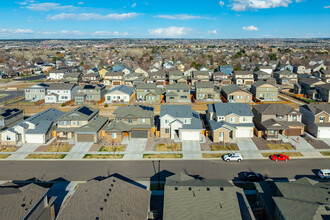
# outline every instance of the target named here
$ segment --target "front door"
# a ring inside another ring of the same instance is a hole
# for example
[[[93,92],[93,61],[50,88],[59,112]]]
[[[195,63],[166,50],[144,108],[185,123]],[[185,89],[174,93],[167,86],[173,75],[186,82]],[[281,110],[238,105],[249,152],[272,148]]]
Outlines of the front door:
[[[224,132],[220,132],[219,135],[219,141],[224,141]]]

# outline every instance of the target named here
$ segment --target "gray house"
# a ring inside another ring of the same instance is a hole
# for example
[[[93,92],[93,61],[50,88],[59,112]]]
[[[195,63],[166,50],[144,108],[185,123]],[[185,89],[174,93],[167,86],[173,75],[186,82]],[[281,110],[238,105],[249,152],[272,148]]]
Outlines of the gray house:
[[[221,101],[220,96],[220,92],[215,89],[214,87],[214,83],[211,81],[196,81],[195,85],[196,89],[196,91],[195,96],[196,100],[209,101]]]
[[[47,92],[47,90],[49,86],[48,84],[40,83],[41,84],[34,85],[29,87],[24,90],[25,96],[25,100],[31,101],[35,101],[44,100]]]
[[[23,110],[22,110],[15,108],[0,108],[0,131],[12,126],[24,120],[24,117]]]
[[[63,78],[63,82],[70,83],[77,83],[77,84],[81,82],[82,80],[82,76],[84,75],[80,72],[68,72],[70,73],[66,73]]]
[[[87,85],[84,85],[77,87],[76,91],[76,95],[74,95],[75,101],[77,103],[91,102],[95,102],[99,101],[103,99],[106,92],[106,88],[104,85],[96,84],[91,84]]]
[[[166,89],[166,95],[165,93],[166,98],[166,102],[170,103],[179,102],[191,102],[190,96],[191,86],[187,84],[181,83],[175,83],[177,84],[172,84],[167,86]]]
[[[162,99],[162,93],[163,93],[162,89],[157,87],[156,83],[143,83],[145,84],[140,84],[136,85],[135,89],[136,93],[136,99],[137,101],[154,103],[156,102],[160,102]]]
[[[264,81],[257,81],[257,82],[251,85],[251,89],[250,90],[254,97],[262,101],[277,101],[278,99],[278,89],[275,85],[268,83],[267,83]]]
[[[175,71],[170,71],[168,75],[169,75],[169,84],[171,84],[182,83],[187,84],[187,78],[188,77],[184,76],[184,73],[178,70],[173,70]]]

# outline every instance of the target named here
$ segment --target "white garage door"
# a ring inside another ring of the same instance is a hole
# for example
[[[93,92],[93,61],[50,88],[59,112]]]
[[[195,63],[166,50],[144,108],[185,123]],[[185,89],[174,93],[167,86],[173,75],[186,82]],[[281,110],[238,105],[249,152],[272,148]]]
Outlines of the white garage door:
[[[240,129],[236,130],[236,137],[252,137],[252,130],[248,129],[249,130],[245,129]]]
[[[45,135],[40,135],[26,134],[26,143],[36,143],[43,144],[45,143],[44,136]]]
[[[199,141],[200,139],[200,131],[184,131],[180,132],[181,134],[181,140],[195,140]]]
[[[319,138],[329,138],[330,136],[330,129],[320,129],[319,132]]]

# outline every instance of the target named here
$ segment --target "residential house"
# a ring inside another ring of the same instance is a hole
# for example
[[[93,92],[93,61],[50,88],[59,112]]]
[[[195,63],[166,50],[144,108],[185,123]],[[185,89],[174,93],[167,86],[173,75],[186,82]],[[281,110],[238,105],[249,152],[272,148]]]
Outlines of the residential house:
[[[211,81],[196,81],[195,88],[195,96],[196,100],[205,101],[221,101],[220,96],[220,90],[219,92],[216,88],[215,90],[214,83]]]
[[[298,77],[296,73],[291,72],[287,70],[283,70],[281,71],[275,71],[273,75],[274,75],[274,77],[277,81],[278,84],[283,85],[293,85],[293,84],[298,82]]]
[[[267,139],[272,138],[280,138],[279,134],[286,136],[299,136],[304,134],[304,129],[305,125],[301,122],[302,120],[302,114],[298,111],[294,109],[287,105],[279,103],[271,103],[273,104],[268,104],[254,105],[252,110],[254,115],[254,123],[258,131],[262,131],[263,136]]]
[[[49,72],[49,76],[47,78],[51,80],[62,80],[65,74],[69,72],[69,69],[55,69],[57,70],[52,70]]]
[[[192,72],[195,71],[196,71],[198,70],[193,67],[191,67],[191,68],[185,71],[184,72],[184,76],[191,77],[192,76]]]
[[[132,69],[128,67],[125,67],[121,65],[116,65],[112,67],[112,71],[115,72],[123,72],[125,76],[126,75],[127,75],[131,73],[132,71]]]
[[[108,72],[104,75],[104,79],[103,84],[107,86],[119,86],[123,84],[124,78],[124,73],[122,72]]]
[[[294,67],[292,65],[288,64],[283,64],[279,67],[277,67],[276,71],[282,71],[287,70],[285,71],[293,72]]]
[[[149,78],[147,79],[147,83],[152,83],[152,84],[154,83],[158,86],[156,87],[164,88],[166,84],[166,78],[167,76],[165,72],[163,71],[155,71],[157,72],[153,72],[149,74]]]
[[[250,93],[251,92],[253,96],[261,101],[277,101],[278,99],[278,89],[275,85],[268,83],[264,81],[258,81],[251,85]]]
[[[147,138],[151,137],[152,131],[153,126],[154,128],[154,110],[152,107],[133,105],[127,106],[120,106],[113,112],[114,116],[114,119],[106,130],[106,139],[108,143],[121,143],[124,137],[127,137],[128,139],[137,138]]]
[[[329,184],[325,182],[321,182],[304,177],[294,181],[276,181],[270,180],[254,183],[256,191],[257,205],[254,209],[259,210],[263,210],[260,214],[262,219],[272,219],[276,220],[289,219],[329,219],[329,207],[330,203],[328,199],[329,191]]]
[[[54,108],[50,108],[46,110],[36,114],[19,123],[12,126],[6,130],[1,133],[2,144],[11,145],[16,145],[20,143],[24,144],[27,143],[35,143],[44,144],[48,142],[52,137],[53,127],[54,123],[58,118],[64,114],[64,113]]]
[[[132,87],[124,86],[126,85],[122,85],[112,89],[105,94],[105,103],[129,103],[133,97],[134,93],[134,89]]]
[[[66,73],[63,78],[63,82],[68,83],[74,83],[78,84],[81,83],[83,74],[80,72],[68,72],[70,73]]]
[[[108,68],[104,68],[104,67],[100,70],[99,71],[99,75],[103,78],[105,78],[106,73],[112,72],[113,71]]]
[[[0,108],[0,131],[4,130],[24,120],[24,117],[23,110],[22,110],[15,108]]]
[[[312,103],[314,104],[303,105],[299,107],[302,114],[302,122],[307,125],[306,126],[306,131],[307,131],[311,134],[317,138],[329,138],[330,132],[330,104],[322,104]]]
[[[143,69],[139,67],[135,69],[134,72],[144,76],[144,77],[148,77],[149,76],[148,72]]]
[[[106,92],[106,88],[105,85],[95,84],[87,84],[79,86],[76,89],[76,94],[74,95],[75,101],[76,103],[93,102],[97,102],[103,99]]]
[[[186,140],[193,141],[191,140],[199,141],[203,141],[203,133],[202,135],[203,127],[201,119],[200,121],[199,113],[191,110],[191,105],[161,105],[160,116],[159,115],[160,123],[160,138],[168,138],[182,141]]]
[[[169,84],[182,83],[187,84],[187,78],[188,77],[184,76],[184,73],[180,71],[176,70],[172,71],[170,71],[168,75],[169,75]]]
[[[174,69],[174,65],[172,61],[165,60],[165,62],[163,64],[163,68],[166,69]]]
[[[82,82],[88,84],[102,84],[104,79],[97,73],[89,73],[82,76]]]
[[[261,66],[260,65],[259,70],[265,72],[270,75],[274,74],[273,73],[273,69],[272,66]]]
[[[55,135],[58,140],[71,140],[77,142],[87,142],[98,143],[101,137],[101,130],[103,130],[107,127],[108,123],[108,118],[99,116],[99,110],[95,109],[85,106],[81,106],[71,110],[60,117],[56,121]]]
[[[319,85],[326,84],[325,82],[317,78],[303,78],[299,80],[299,82],[301,89],[301,94],[303,94],[307,95],[307,97],[312,99],[316,99],[316,95],[317,93],[315,89],[316,85]]]
[[[145,78],[144,75],[143,75],[136,73],[134,73],[134,72],[124,76],[124,84],[128,86],[133,86],[144,82]]]
[[[257,81],[261,80],[265,81],[273,77],[272,76],[272,75],[260,70],[253,72],[254,80]]]
[[[26,88],[24,91],[25,96],[25,100],[30,101],[35,101],[44,100],[48,89],[49,85],[44,83],[40,83]]]
[[[249,103],[216,103],[212,104],[208,104],[207,117],[208,122],[211,132],[211,136],[214,142],[230,142],[235,141],[236,138],[247,137],[253,137],[253,131],[254,127],[253,120],[253,114],[250,107]]]
[[[66,83],[57,83],[53,84],[50,84],[47,90],[47,94],[45,97],[45,103],[63,103],[72,100],[73,98],[74,93],[76,84]]]
[[[226,180],[222,179],[204,179],[206,178],[196,179],[183,173],[180,173],[167,177],[164,188],[164,203],[163,220],[179,220],[186,219],[193,220],[206,219],[210,220],[223,219],[229,219],[233,220],[248,219],[255,220],[254,215],[245,194],[241,188],[235,186]]]
[[[310,68],[312,73],[322,70],[326,70],[327,69],[325,65],[323,64],[317,64],[310,66]]]
[[[320,58],[319,58],[315,57],[317,58],[313,58],[309,61],[309,65],[311,66],[317,64],[323,64],[324,61]]]
[[[299,65],[293,65],[293,72],[299,74],[311,74],[311,69],[306,67],[305,65],[301,65],[297,64]]]
[[[253,72],[251,71],[234,71],[233,76],[233,78],[234,84],[239,85],[250,85],[254,83],[254,79]]]
[[[172,103],[185,102],[190,103],[191,101],[190,93],[191,91],[191,86],[187,84],[177,83],[175,84],[171,84],[166,87],[166,94],[165,92],[166,102],[168,103]]]
[[[55,216],[54,205],[55,197],[49,198],[48,200],[47,194],[50,188],[46,188],[33,183],[20,185],[12,183],[5,183],[0,186],[0,209],[2,210],[0,213],[0,219],[6,219],[29,220],[36,219],[40,220],[43,219],[54,220]]]
[[[194,71],[192,72],[191,85],[195,86],[196,82],[208,82],[210,80],[210,76],[208,72],[206,71]]]
[[[317,72],[314,72],[314,76],[319,77],[317,78],[321,78],[321,80],[327,83],[330,83],[330,69],[326,70],[323,69]]]
[[[233,71],[233,66],[231,65],[220,65],[219,67],[219,71],[220,71],[228,75],[232,75]]]
[[[155,103],[156,102],[161,102],[162,100],[162,96],[163,92],[162,89],[157,87],[156,83],[146,83],[144,84],[140,84],[136,85],[135,89],[136,95],[136,100],[138,101]]]
[[[231,84],[232,82],[232,76],[219,71],[212,73],[212,79],[214,83],[214,85],[218,86],[227,85]]]
[[[147,190],[134,182],[128,182],[126,178],[116,174],[106,178],[98,180],[94,179],[80,184],[68,201],[66,205],[61,209],[56,219],[60,220],[77,219],[129,219],[144,220],[148,219],[151,193]]]
[[[318,94],[317,93],[317,97],[318,99],[323,101],[324,102],[330,102],[330,83],[328,83],[326,84],[316,85],[315,88]]]
[[[222,96],[230,103],[237,102],[252,102],[252,94],[249,92],[236,85],[230,85],[222,87],[221,92]]]

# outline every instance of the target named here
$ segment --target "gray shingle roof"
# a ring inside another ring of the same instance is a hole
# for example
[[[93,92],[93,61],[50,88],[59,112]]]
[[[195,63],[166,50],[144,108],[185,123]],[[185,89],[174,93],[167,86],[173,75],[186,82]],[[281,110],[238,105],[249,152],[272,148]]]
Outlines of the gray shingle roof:
[[[197,81],[195,84],[196,88],[214,88],[214,83],[211,81]]]
[[[171,84],[166,86],[166,89],[175,90],[179,89],[182,90],[190,90],[191,88],[191,86],[187,84],[183,83],[178,83],[174,84]]]
[[[326,103],[327,104],[320,104],[314,103],[316,104],[311,104],[300,106],[303,108],[307,109],[313,113],[313,114],[317,114],[323,111],[328,112],[326,113],[330,114],[330,104]]]
[[[222,87],[222,91],[227,94],[228,94],[241,90],[245,92],[250,93],[244,90],[240,87],[236,85],[232,84],[233,85],[230,85]]]
[[[48,90],[71,90],[75,85],[76,84],[66,83],[57,83],[53,84],[50,84],[48,88]]]
[[[156,89],[157,87],[156,83],[141,83],[143,84],[138,84],[136,85],[136,89]]]
[[[133,94],[134,91],[132,87],[128,87],[124,85],[120,85],[120,86],[114,88],[107,92],[107,94],[117,91],[119,91],[129,95]]]
[[[215,112],[217,116],[226,116],[233,113],[240,116],[253,116],[250,105],[247,103],[215,103],[213,104],[209,104],[208,107],[209,111],[211,111]]]
[[[115,118],[123,118],[127,117],[131,115],[134,117],[140,118],[144,118],[153,117],[154,115],[154,109],[151,107],[134,105],[130,105],[128,106],[120,106],[115,110],[113,114],[117,117]]]
[[[285,115],[294,112],[296,112],[296,114],[302,114],[298,111],[297,111],[289,106],[284,104],[278,103],[270,103],[272,104],[268,104],[254,105],[253,108],[261,114],[268,115]]]
[[[99,113],[99,111],[98,109],[94,109],[86,106],[80,106],[79,108],[73,109],[66,113],[57,120],[59,121],[63,121],[80,120],[88,120],[91,118],[92,118]]]
[[[160,116],[161,117],[167,114],[175,118],[184,118],[191,117],[192,113],[191,105],[161,105]]]

